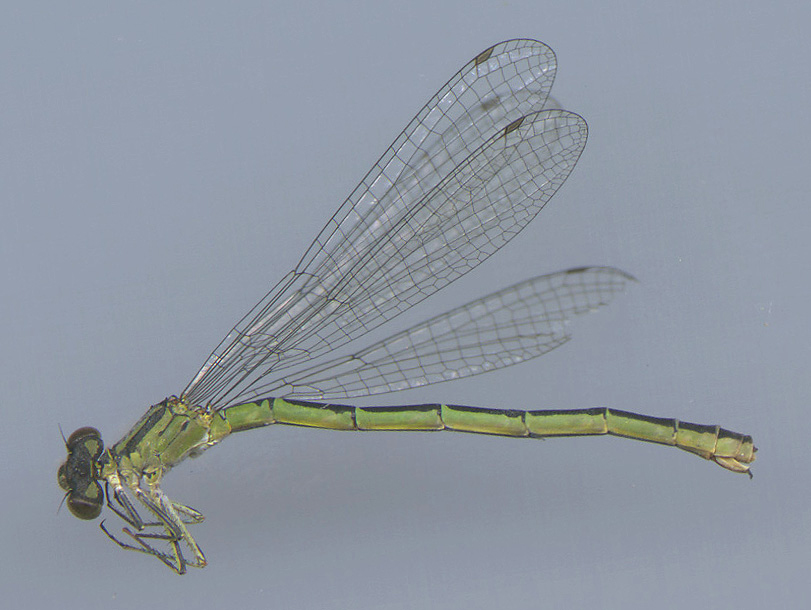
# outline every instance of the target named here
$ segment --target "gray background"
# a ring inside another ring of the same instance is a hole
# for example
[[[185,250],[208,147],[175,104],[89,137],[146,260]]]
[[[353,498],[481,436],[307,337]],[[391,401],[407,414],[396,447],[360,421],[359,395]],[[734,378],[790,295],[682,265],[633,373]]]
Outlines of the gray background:
[[[5,6],[0,24],[0,188],[1,342],[0,399],[5,431],[0,449],[0,592],[5,603],[42,607],[371,608],[548,608],[805,607],[809,594],[811,519],[807,468],[809,397],[809,106],[809,11],[797,2],[412,2],[392,3],[158,3],[125,9],[102,2]],[[413,321],[528,276],[584,264],[614,264],[642,281],[607,311],[578,323],[576,340],[540,360],[499,373],[384,398],[388,404],[436,401],[524,408],[559,408],[604,405],[723,426],[754,435],[760,450],[753,482],[677,450],[610,438],[533,442],[465,435],[349,434],[279,427],[241,435],[171,473],[164,483],[171,496],[203,510],[208,521],[194,530],[211,564],[180,579],[150,558],[114,549],[97,528],[60,510],[55,474],[64,452],[58,430],[94,424],[112,442],[152,403],[180,390],[230,325],[295,263],[313,236],[420,105],[465,62],[492,43],[521,35],[546,41],[558,54],[557,100],[588,119],[591,139],[576,171],[538,219],[498,255],[401,322]]]

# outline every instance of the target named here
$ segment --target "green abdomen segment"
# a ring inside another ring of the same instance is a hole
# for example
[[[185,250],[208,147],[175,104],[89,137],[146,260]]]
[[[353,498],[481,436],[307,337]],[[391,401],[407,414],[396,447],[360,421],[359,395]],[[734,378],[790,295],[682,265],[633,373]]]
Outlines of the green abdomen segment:
[[[231,406],[216,413],[211,428],[212,440],[216,442],[230,433],[272,424],[283,424],[342,430],[432,431],[445,430],[516,437],[535,437],[611,435],[678,447],[712,461],[734,472],[748,473],[756,451],[751,438],[716,426],[693,424],[673,419],[659,418],[606,408],[594,408],[574,410],[542,410],[536,411],[508,410],[437,404],[384,407],[360,407],[269,398],[263,400]]]

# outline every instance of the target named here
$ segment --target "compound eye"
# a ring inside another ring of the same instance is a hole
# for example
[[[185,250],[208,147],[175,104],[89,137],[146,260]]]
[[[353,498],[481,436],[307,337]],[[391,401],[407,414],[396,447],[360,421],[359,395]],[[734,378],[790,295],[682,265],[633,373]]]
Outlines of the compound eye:
[[[96,429],[92,427],[82,427],[73,432],[68,439],[67,444],[67,448],[69,453],[76,451],[79,447],[83,447],[91,455],[93,459],[97,459],[103,451],[103,444],[100,432]]]
[[[67,498],[66,503],[70,511],[75,517],[85,520],[91,520],[97,518],[101,513],[104,496],[103,491],[98,482],[94,481],[82,492],[74,490],[70,492]]]
[[[57,481],[61,488],[68,492],[66,502],[70,511],[75,517],[86,520],[94,519],[100,515],[104,499],[104,492],[98,482],[100,465],[98,461],[104,450],[104,446],[99,431],[91,427],[83,427],[71,434],[66,443],[67,447],[67,460],[58,468]]]

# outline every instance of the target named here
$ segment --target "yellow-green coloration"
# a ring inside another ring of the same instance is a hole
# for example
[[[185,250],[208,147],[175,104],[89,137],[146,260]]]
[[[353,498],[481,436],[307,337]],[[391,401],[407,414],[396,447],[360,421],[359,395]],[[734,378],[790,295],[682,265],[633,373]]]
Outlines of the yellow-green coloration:
[[[433,431],[446,430],[514,437],[534,437],[611,435],[678,447],[712,461],[734,472],[747,473],[756,456],[752,438],[714,426],[694,424],[673,419],[658,418],[607,408],[595,408],[575,410],[509,410],[438,404],[385,407],[361,407],[270,398],[228,407],[213,414],[206,409],[192,407],[175,396],[152,407],[124,438],[108,450],[112,459],[101,469],[101,479],[116,471],[130,481],[142,477],[156,482],[173,466],[189,455],[197,455],[232,433],[273,424],[294,425],[336,430],[379,431]]]
[[[355,415],[356,426],[360,430],[397,431],[401,430],[424,431],[442,430],[444,425],[440,416],[436,409],[430,405],[421,406],[403,406],[368,408],[357,408]]]
[[[195,407],[176,397],[171,397],[149,409],[125,437],[101,454],[101,438],[83,439],[82,448],[89,455],[101,455],[84,469],[97,471],[79,483],[68,483],[68,461],[59,469],[59,483],[69,494],[68,506],[75,515],[85,519],[98,517],[104,496],[95,479],[103,480],[113,487],[113,497],[121,507],[116,509],[108,496],[108,505],[138,530],[122,530],[141,545],[136,547],[118,540],[101,525],[107,535],[123,548],[144,552],[155,556],[179,573],[184,573],[186,566],[203,567],[207,561],[186,526],[203,520],[202,514],[188,507],[169,501],[158,487],[163,475],[186,457],[195,456],[233,433],[274,424],[294,425],[339,430],[376,431],[435,431],[444,430],[514,437],[539,438],[563,436],[611,435],[674,446],[698,455],[734,472],[748,473],[756,451],[751,438],[719,427],[694,424],[604,408],[573,410],[507,410],[439,404],[384,407],[360,407],[270,398],[231,406],[216,412],[200,407]],[[127,490],[133,491],[138,499],[159,521],[143,522],[126,496]],[[171,555],[157,550],[145,541],[156,538],[166,540],[174,550]],[[149,526],[163,527],[166,534],[144,534],[139,531]],[[191,549],[195,559],[188,561],[179,548],[182,541]],[[99,508],[87,510],[86,505]]]
[[[694,424],[673,419],[658,418],[607,408],[596,408],[576,410],[508,410],[440,404],[387,407],[363,407],[294,401],[275,398],[226,408],[218,414],[234,431],[278,423],[341,430],[435,431],[443,430],[504,436],[541,438],[559,436],[611,435],[677,447],[705,458],[735,472],[748,473],[756,451],[751,437],[732,432],[716,426]],[[238,427],[232,423],[231,409],[238,419]],[[215,442],[210,439],[204,446],[209,446]]]
[[[108,449],[98,478],[107,479],[116,475],[136,488],[142,478],[154,487],[170,468],[188,456],[196,456],[232,433],[273,424],[294,425],[336,430],[379,431],[436,431],[443,430],[504,436],[541,438],[559,436],[612,435],[677,447],[713,461],[734,472],[748,473],[755,454],[752,438],[714,426],[700,425],[605,408],[524,411],[437,404],[388,407],[360,407],[270,398],[228,407],[213,414],[207,409],[192,406],[177,397],[172,397],[152,407],[124,438]],[[60,468],[60,482],[65,479]]]
[[[536,277],[489,294],[352,353],[340,350],[476,267],[521,231],[542,209],[572,171],[586,143],[587,127],[581,116],[546,104],[556,69],[554,53],[538,40],[511,40],[492,46],[463,67],[416,115],[321,231],[300,261],[226,336],[181,393],[153,406],[120,441],[105,449],[98,429],[81,427],[66,440],[67,457],[57,474],[70,512],[83,520],[99,517],[104,503],[125,522],[123,542],[101,523],[102,530],[120,547],[154,556],[179,574],[207,562],[187,526],[203,521],[202,513],[170,500],[160,487],[165,473],[188,457],[196,456],[234,432],[275,424],[358,431],[451,431],[530,438],[611,434],[681,448],[738,473],[748,473],[756,451],[751,438],[714,426],[697,425],[604,408],[567,411],[506,410],[435,404],[388,407],[358,407],[330,403],[477,375],[536,358],[570,341],[572,320],[605,306],[635,278],[609,267],[584,267]]]

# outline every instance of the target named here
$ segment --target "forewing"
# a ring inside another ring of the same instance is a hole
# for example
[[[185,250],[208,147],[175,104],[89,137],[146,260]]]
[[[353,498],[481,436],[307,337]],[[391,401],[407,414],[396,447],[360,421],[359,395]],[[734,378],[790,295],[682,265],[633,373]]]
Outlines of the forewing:
[[[575,162],[585,140],[585,124],[577,116],[555,110],[541,121],[537,116],[508,133],[504,126],[546,102],[556,67],[551,49],[535,41],[518,40],[502,43],[480,54],[448,82],[411,122],[327,224],[295,268],[230,331],[183,393],[189,401],[221,407],[249,394],[252,387],[271,372],[302,364],[361,335],[425,298],[477,264],[523,227],[542,205],[519,206],[511,213],[512,199],[528,197],[518,190],[533,177],[517,177],[552,162],[563,139],[566,157],[556,159],[564,179]],[[528,159],[529,149],[520,141],[539,138],[526,130],[537,123],[545,123],[555,135]],[[492,144],[499,139],[504,139],[500,148]],[[528,189],[535,196],[537,186]]]

